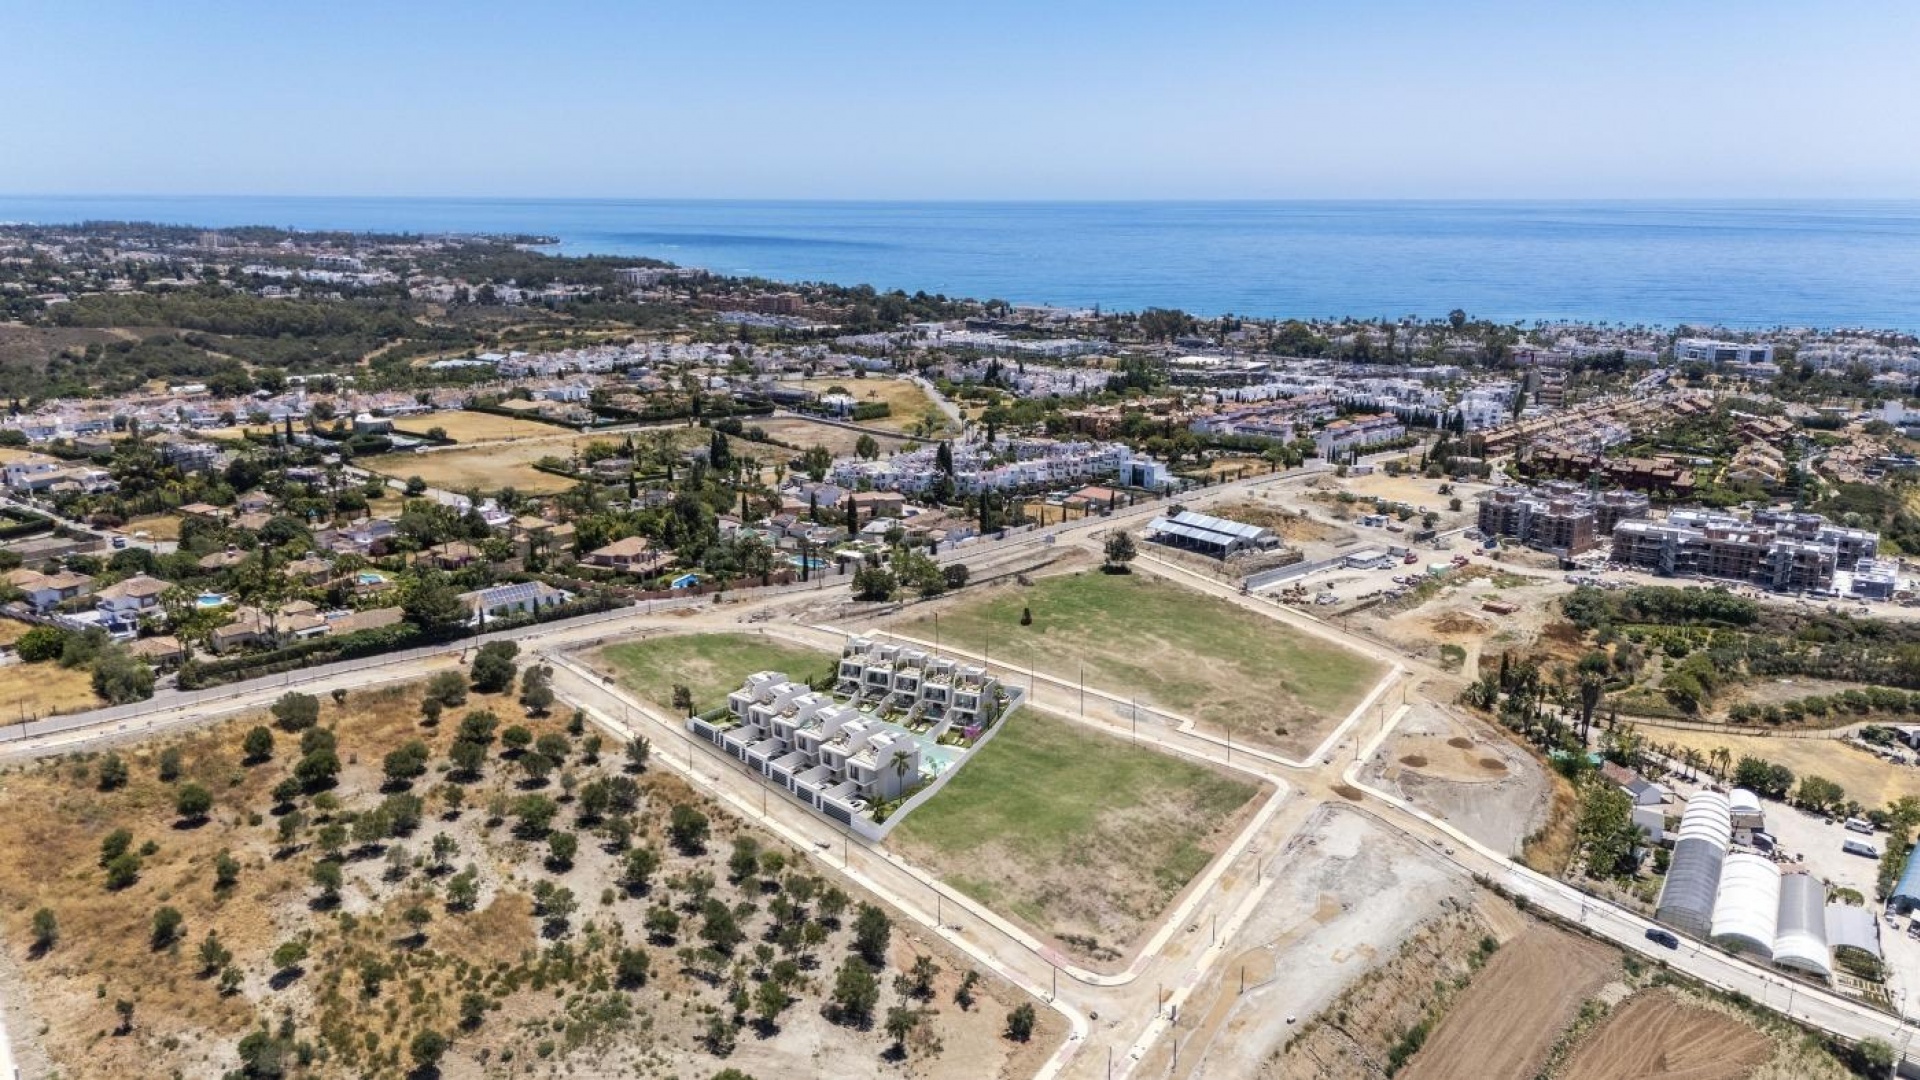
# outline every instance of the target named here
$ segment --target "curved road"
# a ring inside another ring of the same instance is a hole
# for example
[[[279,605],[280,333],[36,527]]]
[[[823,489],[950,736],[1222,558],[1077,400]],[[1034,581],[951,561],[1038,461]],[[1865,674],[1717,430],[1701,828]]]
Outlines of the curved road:
[[[1078,686],[996,659],[991,662],[1009,678],[1025,678],[1034,689],[1034,702],[1063,717],[1242,773],[1270,785],[1271,793],[1231,845],[1184,894],[1123,972],[1089,971],[880,846],[868,845],[778,793],[715,747],[688,738],[681,723],[624,694],[568,654],[603,640],[703,629],[750,629],[836,650],[847,630],[767,621],[779,607],[836,583],[823,581],[735,593],[725,605],[706,600],[624,609],[501,633],[555,665],[555,690],[616,735],[647,734],[661,763],[813,856],[817,862],[870,890],[977,962],[1047,1002],[1066,1020],[1070,1035],[1037,1076],[1127,1076],[1168,1029],[1173,1012],[1200,987],[1271,886],[1268,865],[1282,858],[1314,811],[1328,801],[1359,807],[1448,859],[1621,946],[1849,1039],[1880,1037],[1906,1053],[1916,1030],[1892,1017],[1740,959],[1688,945],[1675,953],[1645,939],[1649,921],[1525,869],[1408,803],[1363,783],[1360,764],[1378,751],[1419,692],[1425,665],[1293,609],[1241,595],[1235,588],[1145,555],[1157,573],[1382,660],[1390,672],[1312,755],[1301,761],[1223,743],[1183,716],[1141,710],[1130,720],[1127,696],[1089,686],[1096,708],[1080,716]],[[416,678],[457,664],[472,640],[195,693],[170,692],[138,705],[46,720],[0,732],[0,757],[52,753],[261,708],[292,686],[360,688]],[[1063,542],[1093,545],[1104,528],[1155,513],[1158,503],[944,552],[941,561],[984,561]],[[1323,470],[1309,469],[1226,484],[1183,498],[1191,506],[1260,486],[1293,482]],[[1357,805],[1332,794],[1337,783],[1363,793]]]

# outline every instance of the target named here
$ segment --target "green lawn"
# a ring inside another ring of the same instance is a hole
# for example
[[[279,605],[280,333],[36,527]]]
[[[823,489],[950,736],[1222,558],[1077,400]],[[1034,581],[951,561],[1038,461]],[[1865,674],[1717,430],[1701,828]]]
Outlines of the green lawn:
[[[1023,709],[1010,716],[1004,729],[974,755],[944,789],[901,822],[888,841],[957,888],[1089,958],[1113,960],[1152,922],[1227,841],[1220,827],[1257,793],[1257,787],[1205,766],[1135,746],[1044,713]]]
[[[739,688],[747,675],[762,670],[777,670],[799,680],[823,676],[838,659],[832,654],[753,634],[707,633],[663,637],[603,647],[594,658],[597,667],[612,672],[623,687],[661,706],[671,706],[673,685],[682,683],[692,690],[697,712],[724,705],[727,694]]]
[[[1121,575],[1087,572],[1039,579],[1032,587],[1000,586],[960,599],[937,616],[940,642],[1022,666],[1029,665],[1070,681],[1078,679],[1083,661],[1087,684],[1195,717],[1202,722],[1297,753],[1309,752],[1385,673],[1381,665],[1357,653],[1226,602],[1142,573]],[[935,634],[933,616],[921,616],[901,626],[902,632],[931,641]],[[1032,625],[1020,626],[1023,607],[1032,611]]]

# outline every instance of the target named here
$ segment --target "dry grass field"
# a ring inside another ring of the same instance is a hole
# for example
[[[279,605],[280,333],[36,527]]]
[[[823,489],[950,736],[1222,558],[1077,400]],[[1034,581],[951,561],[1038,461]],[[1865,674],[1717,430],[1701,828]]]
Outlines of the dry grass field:
[[[392,453],[360,459],[357,464],[376,473],[403,480],[419,475],[429,486],[459,492],[474,488],[491,493],[507,486],[528,494],[552,494],[571,489],[573,481],[532,467],[545,456],[568,460],[595,443],[621,445],[630,433],[637,445],[661,439],[680,449],[706,445],[712,432],[700,427],[659,427],[641,430],[604,432],[587,435],[570,435],[546,425],[527,422],[521,426],[541,433],[527,434],[513,440],[418,453]],[[778,454],[778,450],[731,437],[728,444],[737,455],[752,455],[767,461]],[[490,418],[513,424],[507,418]]]
[[[879,401],[890,405],[890,414],[886,417],[861,422],[866,426],[901,432],[911,431],[916,423],[931,415],[943,431],[950,423],[923,389],[917,384],[905,379],[871,376],[861,379],[846,377],[802,380],[800,386],[823,393],[834,387],[843,388],[859,402]]]
[[[52,758],[0,772],[0,825],[15,842],[0,847],[0,927],[15,974],[0,991],[35,1020],[12,1037],[60,1065],[60,1077],[220,1076],[241,1066],[241,1046],[285,1062],[299,1077],[416,1077],[413,1042],[429,1030],[451,1041],[442,1065],[448,1077],[708,1077],[731,1065],[755,1075],[875,1075],[890,1041],[879,1031],[834,1022],[821,1007],[849,950],[858,903],[811,870],[804,854],[758,836],[672,776],[628,769],[621,748],[568,730],[564,712],[534,718],[507,696],[475,696],[427,724],[414,685],[319,701],[319,726],[300,736],[276,729],[268,760],[245,761],[241,741],[263,715],[116,751],[129,773],[124,786],[102,791],[104,755]],[[912,1074],[947,1079],[1028,1075],[1063,1031],[1048,1013],[1031,1044],[1012,1044],[1000,1035],[1014,992],[983,979],[971,1010],[952,1001],[965,962],[896,924],[883,954],[888,969],[905,970],[923,953],[936,963],[928,1001],[907,1000],[883,969],[875,1016],[904,1001],[926,1014],[906,1048]],[[498,718],[475,773],[448,763],[464,714],[482,709]],[[293,777],[303,741],[321,731],[337,740],[335,781],[303,784]],[[99,858],[104,837],[126,829],[134,880],[114,886]],[[664,832],[676,807],[705,818],[705,840],[678,848]],[[416,741],[423,750],[419,776],[387,775],[386,756]],[[188,784],[211,793],[211,812],[184,820],[175,804]],[[58,923],[52,948],[31,948],[34,913],[45,907]],[[654,866],[640,883],[624,877],[632,850],[652,851]],[[764,983],[779,985],[790,999],[758,1021]],[[164,908],[179,913],[178,931],[156,939],[155,918]],[[727,1005],[735,985],[756,996],[744,1018]],[[758,845],[744,870],[730,859],[740,841]],[[515,727],[542,741],[518,751]]]
[[[907,857],[930,867],[957,888],[1096,963],[1118,960],[1225,844],[1257,794],[1256,786],[1201,765],[1141,748],[1035,710],[1021,710],[938,795],[903,821],[890,840]]]
[[[511,441],[566,433],[566,429],[534,420],[513,418],[487,413],[461,410],[436,412],[396,419],[393,426],[400,432],[423,435],[433,428],[442,428],[446,436],[460,443]]]
[[[489,493],[508,486],[529,494],[551,494],[569,490],[573,482],[564,477],[540,471],[532,466],[543,458],[553,456],[565,460],[593,442],[614,439],[610,436],[564,436],[557,438],[526,439],[482,446],[420,453],[385,454],[362,459],[357,463],[369,470],[398,479],[418,476],[430,486],[456,492],[476,488]]]
[[[1609,948],[1535,923],[1500,948],[1460,996],[1402,1074],[1410,1080],[1449,1080],[1464,1076],[1509,1077],[1533,1076],[1583,1002],[1619,971],[1619,957]]]
[[[949,602],[915,607],[915,616],[897,627],[903,632],[930,642],[938,634],[943,642],[1072,681],[1084,675],[1087,685],[1137,697],[1142,704],[1177,710],[1209,726],[1295,754],[1309,752],[1369,692],[1384,672],[1376,661],[1274,619],[1145,573],[1112,575],[1091,571],[1038,578],[1032,586],[998,585],[969,590]],[[1031,624],[1022,626],[1022,611],[1031,612]]]
[[[118,531],[126,535],[131,536],[138,532],[146,532],[150,539],[161,541],[175,541],[179,539],[183,519],[177,515],[167,514],[159,514],[129,519]]]
[[[85,711],[104,704],[93,689],[90,668],[66,668],[54,662],[0,666],[0,724],[15,723],[58,712],[63,713]],[[9,621],[4,624],[10,628],[19,624]]]
[[[1561,1080],[1742,1080],[1774,1055],[1773,1043],[1762,1032],[1728,1015],[1682,1001],[1668,992],[1652,991],[1633,996],[1584,1039],[1561,1075]]]
[[[852,455],[862,433],[846,428],[804,419],[781,417],[780,418],[748,420],[748,426],[762,429],[773,439],[803,449],[816,445],[823,446],[837,457]],[[883,455],[904,445],[907,440],[878,435],[874,435]]]
[[[1732,752],[1734,762],[1749,755],[1788,767],[1798,776],[1817,775],[1841,784],[1848,798],[1857,800],[1865,807],[1879,807],[1896,798],[1920,791],[1920,771],[1911,766],[1896,765],[1838,740],[1767,737],[1664,728],[1648,725],[1639,728],[1642,736],[1660,743],[1671,743],[1705,752],[1721,746]]]

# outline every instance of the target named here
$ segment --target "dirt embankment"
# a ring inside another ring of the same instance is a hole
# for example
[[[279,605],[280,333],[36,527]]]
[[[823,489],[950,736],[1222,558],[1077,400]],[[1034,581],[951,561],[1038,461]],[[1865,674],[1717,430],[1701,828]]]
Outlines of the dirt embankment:
[[[1277,1080],[1344,1080],[1386,1077],[1394,1045],[1467,984],[1483,953],[1480,942],[1493,938],[1491,925],[1471,906],[1460,906],[1431,921],[1403,943],[1394,958],[1360,978],[1311,1021],[1262,1067],[1260,1076]]]
[[[1741,1080],[1774,1055],[1774,1046],[1762,1032],[1732,1017],[1682,1000],[1669,992],[1655,991],[1633,996],[1582,1043],[1560,1076],[1560,1080]]]

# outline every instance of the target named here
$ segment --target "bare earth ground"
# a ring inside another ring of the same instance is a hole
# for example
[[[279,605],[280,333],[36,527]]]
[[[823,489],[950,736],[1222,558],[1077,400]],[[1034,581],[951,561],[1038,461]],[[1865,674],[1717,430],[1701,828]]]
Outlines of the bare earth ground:
[[[1350,476],[1339,482],[1345,489],[1364,499],[1382,498],[1439,513],[1444,527],[1453,524],[1453,520],[1477,513],[1476,493],[1487,486],[1431,479],[1407,474],[1395,478],[1380,470],[1371,474],[1363,476]],[[1462,500],[1463,509],[1457,513],[1448,510],[1449,500],[1456,497]],[[1451,495],[1442,495],[1437,490],[1443,483],[1451,483]]]
[[[1572,589],[1559,579],[1533,574],[1526,583],[1516,583],[1503,567],[1475,564],[1466,572],[1456,571],[1435,597],[1410,609],[1379,608],[1369,621],[1374,634],[1402,649],[1439,660],[1441,645],[1450,644],[1463,648],[1466,658],[1459,672],[1465,679],[1477,678],[1479,658],[1536,643],[1547,624],[1558,618],[1557,600]],[[1484,610],[1488,601],[1502,601],[1519,606],[1512,614],[1498,614]]]
[[[1450,1080],[1466,1076],[1520,1080],[1534,1075],[1581,1003],[1619,971],[1619,957],[1611,948],[1537,924],[1500,948],[1459,998],[1403,1073],[1410,1080]]]
[[[711,1014],[726,1011],[727,978],[711,985],[674,946],[698,946],[698,914],[686,914],[677,943],[650,941],[640,924],[649,906],[674,904],[687,913],[703,890],[737,910],[748,939],[734,952],[750,990],[772,891],[727,881],[732,838],[752,831],[668,773],[641,772],[635,843],[662,853],[651,890],[635,896],[616,886],[618,854],[578,817],[562,783],[534,789],[561,802],[555,829],[577,830],[580,848],[571,865],[556,866],[498,816],[528,791],[494,743],[482,780],[458,785],[467,795],[457,807],[434,768],[412,785],[428,807],[412,834],[368,845],[356,839],[340,862],[345,881],[338,909],[314,908],[308,874],[320,854],[311,821],[293,846],[281,847],[265,794],[298,757],[297,738],[277,731],[272,761],[242,766],[237,744],[255,716],[180,737],[121,749],[132,776],[124,790],[98,791],[95,756],[55,758],[0,772],[0,827],[17,842],[0,847],[0,922],[12,975],[0,993],[34,1014],[10,1031],[29,1064],[44,1052],[64,1077],[217,1076],[234,1067],[236,1041],[253,1025],[292,1016],[298,1038],[326,1047],[328,1056],[302,1076],[403,1077],[408,1038],[429,1026],[454,1038],[442,1072],[450,1080],[495,1076],[509,1052],[514,1076],[707,1077],[735,1061],[752,1074],[862,1076],[887,1071],[952,1080],[1028,1076],[1064,1032],[1057,1015],[1041,1009],[1041,1029],[1025,1047],[1001,1038],[1006,1012],[1021,996],[989,976],[973,1010],[960,1010],[950,994],[968,962],[896,921],[889,956],[894,967],[928,952],[940,967],[924,1039],[915,1038],[904,1068],[884,1064],[885,1035],[827,1023],[819,1008],[845,950],[851,912],[817,949],[819,965],[801,964],[790,1005],[766,1038],[745,1025],[730,1059],[720,1059],[699,1043]],[[344,821],[378,804],[382,756],[406,739],[419,738],[440,765],[461,712],[482,706],[541,735],[560,733],[564,717],[528,718],[509,697],[474,698],[436,728],[419,723],[418,686],[353,695],[344,709],[323,698],[322,724],[337,729],[343,768],[332,811],[308,799],[305,812]],[[176,825],[172,785],[157,779],[155,760],[162,745],[181,749],[184,781],[203,783],[215,794],[211,819],[193,828]],[[95,856],[102,837],[117,826],[154,845],[131,888],[108,892]],[[451,866],[473,865],[481,887],[474,911],[453,911],[438,892],[446,880],[423,866],[430,841],[445,835],[458,845]],[[679,854],[660,835],[669,806],[691,804],[707,813],[714,832],[704,855]],[[543,938],[528,894],[538,880],[565,886],[579,902],[565,933]],[[653,963],[644,985],[615,990],[605,977],[613,946],[645,947]],[[223,995],[199,959],[199,945],[214,930],[240,976],[237,992]],[[30,915],[44,904],[59,920],[60,940],[44,957],[27,951]],[[619,770],[618,747],[593,761],[576,741],[565,765],[581,783]],[[148,943],[152,914],[162,904],[179,909],[186,921],[178,944],[158,949]],[[274,979],[269,955],[279,942],[305,937],[311,954],[292,978]],[[476,1029],[458,1029],[453,1012],[464,993],[480,992],[491,1007]],[[223,849],[239,860],[238,884],[224,893],[213,888],[211,862]],[[806,854],[766,840],[785,860],[783,889],[811,870]],[[429,917],[416,944],[399,915],[415,904]],[[389,965],[390,977],[374,993],[362,988],[368,963]],[[133,1030],[116,1035],[115,1001],[134,1003]],[[886,971],[877,1016],[900,999]],[[382,851],[405,851],[398,876]]]
[[[0,724],[15,723],[56,712],[76,712],[98,707],[102,701],[93,691],[90,668],[65,668],[54,662],[0,665]]]
[[[1727,1015],[1687,1003],[1664,991],[1649,991],[1630,998],[1583,1041],[1560,1076],[1561,1080],[1743,1080],[1774,1054],[1771,1040],[1754,1028]]]
[[[746,426],[761,428],[774,440],[804,449],[816,445],[823,446],[837,457],[855,454],[855,446],[863,433],[836,425],[789,417],[750,420]],[[884,435],[873,435],[883,455],[904,445],[906,440]]]
[[[1244,499],[1214,505],[1208,512],[1212,514],[1272,529],[1291,546],[1302,550],[1308,560],[1329,557],[1337,550],[1351,547],[1360,538],[1353,530],[1306,515],[1295,504],[1285,501],[1279,492],[1259,491]]]
[[[394,426],[399,432],[423,435],[433,428],[443,428],[447,436],[461,443],[489,441],[509,441],[564,433],[565,429],[547,423],[472,411],[461,410],[436,412],[395,419]]]
[[[1291,1080],[1379,1080],[1390,1073],[1390,1055],[1408,1033],[1454,1000],[1485,958],[1480,942],[1500,939],[1476,903],[1451,902],[1409,934],[1379,965],[1351,983],[1339,996],[1297,1028],[1291,1028],[1285,1046],[1264,1063],[1256,1075]]]
[[[1847,797],[1869,807],[1881,806],[1895,798],[1920,792],[1920,769],[1894,764],[1838,740],[1767,737],[1667,728],[1647,724],[1638,729],[1649,740],[1707,751],[1722,746],[1730,751],[1735,761],[1751,755],[1792,769],[1796,776],[1817,775],[1833,781],[1844,787]]]
[[[1519,852],[1522,841],[1543,823],[1552,789],[1544,770],[1534,758],[1470,714],[1453,714],[1422,701],[1402,720],[1392,741],[1379,752],[1367,771],[1372,782],[1397,792],[1498,851]]]
[[[1144,1077],[1177,1076],[1230,1080],[1257,1075],[1292,1075],[1263,1066],[1299,1029],[1286,1023],[1286,1016],[1310,1017],[1395,952],[1422,923],[1453,906],[1466,905],[1473,891],[1468,878],[1359,812],[1326,806],[1315,811],[1286,848],[1268,858],[1264,872],[1274,884],[1230,946],[1227,957],[1182,1009],[1172,1037],[1160,1041],[1135,1073]],[[1241,969],[1247,971],[1247,991],[1238,992]],[[1205,947],[1205,928],[1199,928],[1195,947]],[[1169,1072],[1177,1042],[1179,1070]]]

